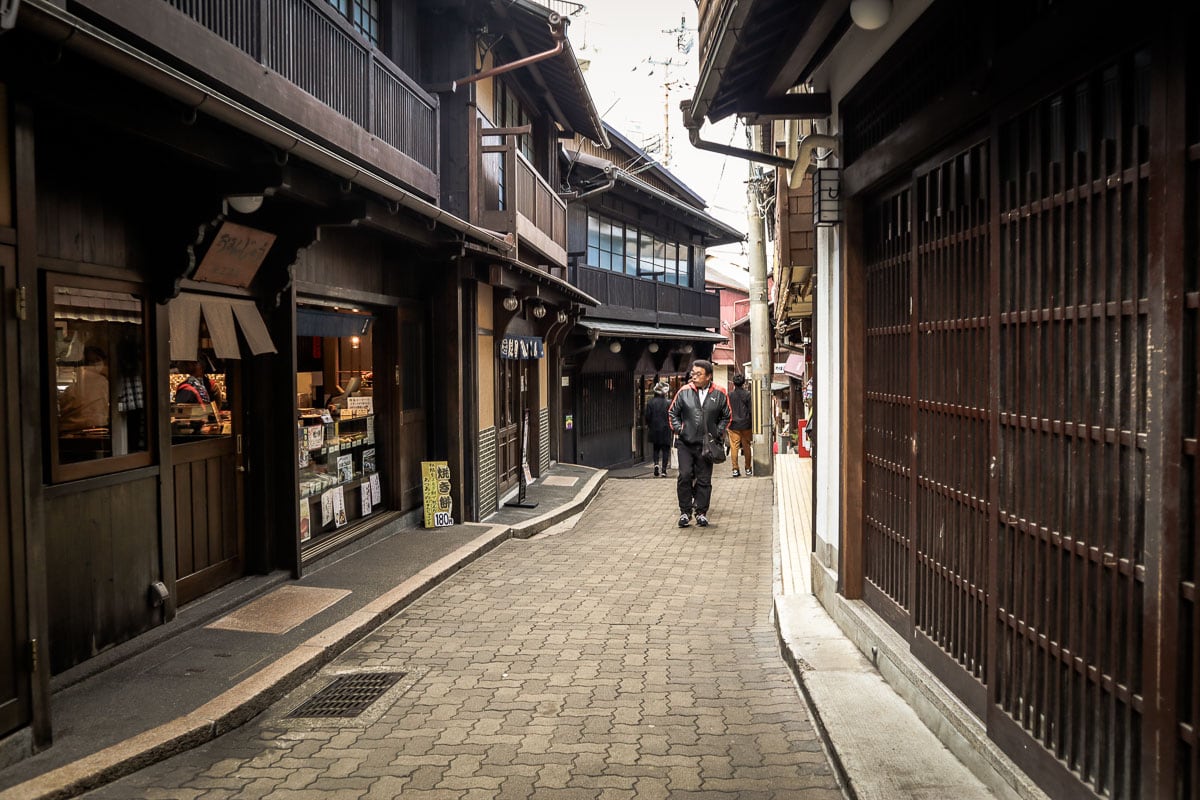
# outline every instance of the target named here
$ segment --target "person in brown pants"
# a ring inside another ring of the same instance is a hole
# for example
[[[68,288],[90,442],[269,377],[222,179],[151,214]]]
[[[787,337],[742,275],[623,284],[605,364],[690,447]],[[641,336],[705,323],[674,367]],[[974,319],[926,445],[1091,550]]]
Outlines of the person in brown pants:
[[[738,477],[742,475],[753,476],[752,467],[751,443],[752,439],[751,423],[751,395],[744,386],[745,378],[742,374],[735,374],[732,380],[734,387],[729,393],[729,401],[732,414],[729,427],[730,461],[732,468],[732,477]],[[738,470],[739,448],[744,454],[744,472]]]

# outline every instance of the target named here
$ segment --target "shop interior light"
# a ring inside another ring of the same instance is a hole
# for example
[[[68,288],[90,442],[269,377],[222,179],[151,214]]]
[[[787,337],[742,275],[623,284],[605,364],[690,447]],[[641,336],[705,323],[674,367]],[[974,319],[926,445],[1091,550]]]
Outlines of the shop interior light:
[[[534,305],[531,310],[534,317],[539,319],[544,318],[547,312],[545,305],[539,302]]]
[[[556,315],[556,319],[559,324],[564,324],[568,321],[568,316],[566,312],[562,310],[559,310]]]
[[[892,9],[892,0],[852,0],[849,11],[854,24],[865,30],[875,30],[884,26],[889,20]]]
[[[609,348],[610,352],[615,354],[621,352],[622,348],[621,342],[617,340],[610,341]]]
[[[651,342],[647,348],[650,353],[657,353],[659,350],[659,346],[657,342]]]
[[[502,300],[502,306],[507,311],[516,311],[519,307],[520,303],[515,293],[511,293]]]
[[[352,349],[358,349],[360,345],[360,341],[361,341],[359,336],[356,335],[351,337],[351,343]]]
[[[233,194],[226,197],[226,201],[230,208],[242,214],[250,214],[255,212],[261,208],[264,199],[262,194]]]

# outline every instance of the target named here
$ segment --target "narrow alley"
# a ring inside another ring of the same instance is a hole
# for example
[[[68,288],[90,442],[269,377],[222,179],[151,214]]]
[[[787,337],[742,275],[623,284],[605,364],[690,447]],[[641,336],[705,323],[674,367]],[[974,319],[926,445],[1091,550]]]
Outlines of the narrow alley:
[[[582,798],[653,797],[842,798],[842,793],[795,684],[781,659],[772,622],[772,481],[718,479],[709,529],[675,527],[674,480],[609,480],[574,526],[564,524],[528,541],[509,541],[458,573],[369,636],[280,703],[239,730],[88,794],[95,798],[408,798]],[[406,673],[395,688],[359,718],[338,721],[289,718],[288,714],[339,673],[381,670]]]

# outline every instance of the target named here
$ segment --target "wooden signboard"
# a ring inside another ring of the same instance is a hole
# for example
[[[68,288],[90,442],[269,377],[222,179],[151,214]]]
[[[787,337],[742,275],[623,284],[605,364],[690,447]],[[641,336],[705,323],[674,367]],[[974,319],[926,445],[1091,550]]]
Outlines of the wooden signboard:
[[[221,226],[193,276],[194,280],[245,288],[249,286],[275,240],[275,235],[226,221]]]

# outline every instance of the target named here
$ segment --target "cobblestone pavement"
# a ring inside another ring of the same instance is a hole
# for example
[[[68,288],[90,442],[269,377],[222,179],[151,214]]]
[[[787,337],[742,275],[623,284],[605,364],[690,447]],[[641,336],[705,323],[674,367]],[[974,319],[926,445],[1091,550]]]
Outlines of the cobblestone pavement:
[[[708,529],[675,527],[674,479],[609,481],[573,528],[505,544],[460,572],[363,640],[276,707],[234,732],[86,795],[95,798],[169,798],[176,800],[231,798],[446,798],[450,799],[789,798],[840,800],[842,795],[796,687],[780,657],[769,615],[772,595],[771,482],[765,479],[717,479]],[[299,720],[284,717],[338,671],[386,669],[407,672],[404,680],[359,718],[342,722]]]

